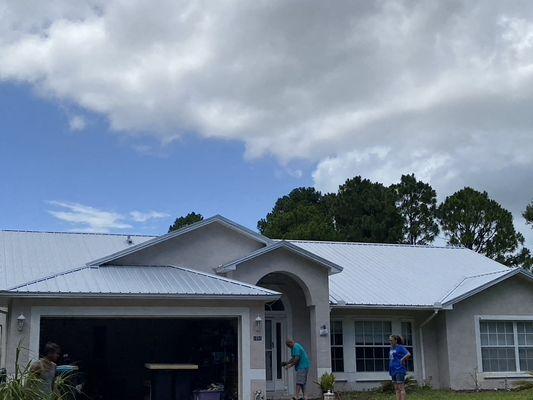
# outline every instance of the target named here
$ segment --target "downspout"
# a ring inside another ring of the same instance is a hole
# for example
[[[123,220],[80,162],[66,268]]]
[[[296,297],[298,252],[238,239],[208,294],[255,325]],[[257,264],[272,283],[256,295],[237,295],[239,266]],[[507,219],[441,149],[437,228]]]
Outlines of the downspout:
[[[433,313],[425,320],[420,324],[419,328],[420,348],[421,354],[422,376],[422,381],[426,384],[426,372],[425,355],[423,335],[423,327],[429,323],[433,319],[434,319],[442,308],[442,305],[439,303],[435,303]]]

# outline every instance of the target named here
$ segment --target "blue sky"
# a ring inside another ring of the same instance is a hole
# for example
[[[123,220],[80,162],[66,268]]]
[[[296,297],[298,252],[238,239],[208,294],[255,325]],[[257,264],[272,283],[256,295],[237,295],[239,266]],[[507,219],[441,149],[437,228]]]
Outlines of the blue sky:
[[[485,192],[513,213],[516,225],[533,247],[533,231],[520,216],[533,195],[533,3],[480,0],[457,2],[387,0],[379,2],[337,2],[335,8],[323,2],[280,2],[158,0],[156,8],[152,2],[105,0],[0,1],[0,176],[1,180],[0,227],[28,229],[164,232],[173,218],[193,210],[208,216],[218,212],[251,228],[271,209],[276,199],[295,187],[311,185],[324,192],[333,192],[348,178],[359,175],[387,185],[398,182],[402,174],[412,173],[435,188],[440,201],[466,185]]]
[[[107,122],[102,118],[56,101],[44,100],[25,85],[2,84],[0,88],[0,119],[2,123],[0,139],[0,179],[3,194],[0,198],[0,220],[2,229],[55,230],[61,231],[84,228],[85,224],[72,224],[54,217],[49,211],[64,209],[50,202],[76,203],[127,216],[132,211],[155,211],[169,215],[142,223],[126,218],[126,223],[133,227],[111,230],[138,233],[164,233],[175,217],[194,211],[207,216],[219,213],[255,229],[257,220],[265,216],[279,196],[299,185],[311,185],[311,178],[294,178],[269,157],[248,162],[243,159],[243,144],[233,141],[205,140],[189,135],[169,145],[163,147],[151,138],[125,138],[109,131]],[[69,127],[69,118],[72,114],[83,115],[87,126],[83,131],[72,131]]]

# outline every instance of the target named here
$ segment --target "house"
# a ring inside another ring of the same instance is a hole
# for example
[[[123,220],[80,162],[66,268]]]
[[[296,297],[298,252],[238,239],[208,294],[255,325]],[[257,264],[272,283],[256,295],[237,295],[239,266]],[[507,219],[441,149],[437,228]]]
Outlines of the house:
[[[355,390],[371,388],[388,379],[388,335],[401,333],[414,357],[408,368],[416,380],[441,389],[502,388],[509,380],[526,378],[526,371],[533,370],[533,276],[521,269],[510,269],[469,249],[450,247],[272,240],[218,215],[159,237],[100,234],[0,231],[0,298],[4,312],[2,364],[12,372],[18,346],[21,350],[19,364],[36,358],[46,341],[57,341],[88,376],[106,386],[109,398],[140,398],[146,380],[148,363],[196,363],[198,370],[190,375],[196,386],[219,380],[240,399],[251,399],[259,391],[269,397],[290,396],[294,391],[294,375],[280,366],[289,357],[284,341],[289,336],[304,344],[312,361],[310,383],[325,372],[333,371],[338,378],[338,389]],[[133,393],[122,394],[129,387]]]

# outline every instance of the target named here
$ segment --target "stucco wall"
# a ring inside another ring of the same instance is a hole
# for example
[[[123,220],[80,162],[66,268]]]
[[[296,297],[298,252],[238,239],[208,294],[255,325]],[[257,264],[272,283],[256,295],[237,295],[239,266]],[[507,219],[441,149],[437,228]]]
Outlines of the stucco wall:
[[[446,312],[446,329],[449,360],[449,374],[450,380],[449,385],[453,390],[464,389],[470,389],[474,387],[474,381],[472,377],[476,370],[481,370],[478,365],[477,358],[476,329],[475,316],[490,315],[500,315],[533,316],[533,282],[521,277],[514,277],[492,287],[454,306],[454,310]],[[482,388],[505,388],[505,379],[484,379],[483,374],[479,374],[479,382]]]
[[[242,257],[264,246],[257,241],[245,235],[218,223],[213,223],[177,237],[124,257],[112,262],[115,265],[174,265],[197,269],[214,274],[214,269],[219,266]]]
[[[136,310],[147,316],[162,317],[158,312],[162,307],[170,312],[182,310],[187,313],[187,317],[203,315],[222,316],[216,313],[222,309],[227,310],[228,316],[232,316],[244,309],[248,322],[247,348],[243,347],[243,338],[239,337],[241,350],[240,370],[242,378],[244,369],[248,377],[247,392],[242,394],[244,399],[250,398],[257,389],[266,394],[265,375],[264,342],[253,341],[253,336],[264,336],[264,325],[258,333],[255,328],[255,317],[260,316],[264,321],[264,301],[249,301],[221,300],[217,301],[179,300],[133,300],[101,298],[96,299],[14,299],[9,309],[8,318],[8,336],[7,341],[6,364],[9,373],[14,372],[16,348],[19,344],[22,349],[19,360],[19,365],[23,366],[29,361],[38,357],[37,351],[30,351],[31,345],[31,339],[39,329],[39,321],[34,319],[36,309],[50,308],[77,309],[97,308],[99,316],[105,316],[113,310]],[[26,323],[22,332],[17,331],[16,318],[22,313],[26,318]],[[246,366],[242,359],[243,351],[247,351],[249,360]],[[190,309],[199,310],[204,310],[202,314],[197,315],[189,313]],[[244,382],[241,377],[241,384]]]

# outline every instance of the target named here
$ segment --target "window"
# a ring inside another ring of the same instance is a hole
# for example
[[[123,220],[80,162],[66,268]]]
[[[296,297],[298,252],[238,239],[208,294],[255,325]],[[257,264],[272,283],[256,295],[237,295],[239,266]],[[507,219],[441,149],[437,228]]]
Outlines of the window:
[[[480,321],[480,336],[482,367],[483,372],[518,372],[533,370],[533,321]]]
[[[270,303],[266,303],[265,306],[265,311],[284,311],[284,307],[283,302],[279,299],[278,299],[275,301]]]
[[[413,343],[412,326],[410,322],[401,322],[401,335],[404,340],[404,347],[410,352],[411,356],[407,362],[407,367],[408,371],[414,371],[414,367],[413,360],[414,356],[413,349]]]
[[[334,372],[344,372],[344,365],[343,342],[343,330],[342,321],[331,321],[331,348],[332,370]]]
[[[355,321],[355,338],[356,370],[359,372],[381,372],[388,371],[389,363],[389,338],[392,332],[392,323],[389,321]]]

